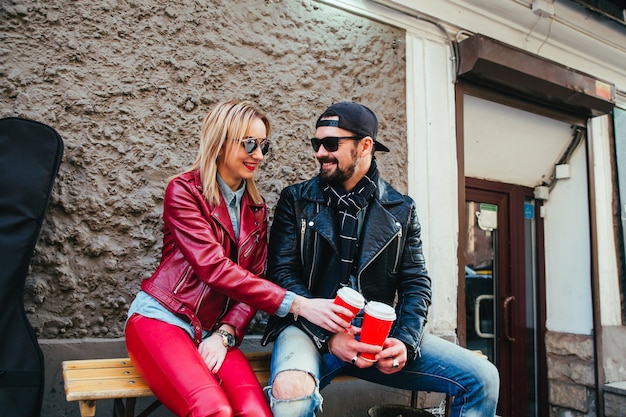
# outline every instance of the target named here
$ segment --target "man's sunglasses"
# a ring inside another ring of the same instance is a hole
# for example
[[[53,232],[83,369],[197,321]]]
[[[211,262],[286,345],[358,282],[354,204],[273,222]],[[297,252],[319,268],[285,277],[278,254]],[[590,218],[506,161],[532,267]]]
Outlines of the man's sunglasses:
[[[265,139],[250,138],[246,139],[241,139],[240,142],[244,147],[246,152],[251,155],[255,152],[258,147],[260,147],[262,154],[265,155],[269,152],[270,146],[270,140],[266,138]]]
[[[338,150],[339,144],[339,140],[347,139],[358,140],[363,139],[363,136],[346,136],[340,137],[331,136],[320,139],[315,137],[310,139],[313,148],[315,152],[319,152],[320,146],[324,146],[325,150],[329,152],[334,152]]]

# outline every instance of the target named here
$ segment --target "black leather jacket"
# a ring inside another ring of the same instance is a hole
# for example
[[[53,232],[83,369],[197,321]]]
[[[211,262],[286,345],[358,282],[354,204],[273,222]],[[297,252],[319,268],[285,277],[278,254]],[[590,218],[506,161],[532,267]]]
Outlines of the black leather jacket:
[[[379,180],[376,198],[369,204],[361,231],[356,276],[359,289],[367,301],[378,301],[396,306],[397,319],[389,335],[406,343],[410,360],[419,355],[419,348],[431,300],[431,282],[426,269],[420,236],[421,230],[413,199],[399,193],[383,180]],[[340,263],[338,257],[339,241],[337,223],[337,211],[324,205],[324,198],[316,178],[285,188],[282,192],[276,208],[270,236],[266,277],[287,289],[305,297],[334,298],[339,285]],[[299,317],[296,324],[308,333],[321,352],[327,351],[327,343],[331,334]],[[284,318],[270,317],[263,340],[263,345],[273,341],[282,330],[295,321],[292,314]]]

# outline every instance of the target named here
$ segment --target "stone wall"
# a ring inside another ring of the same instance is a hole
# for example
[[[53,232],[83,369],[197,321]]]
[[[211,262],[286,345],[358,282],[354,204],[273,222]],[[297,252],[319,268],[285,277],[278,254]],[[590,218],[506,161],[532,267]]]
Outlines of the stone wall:
[[[550,416],[555,417],[596,417],[596,402],[593,336],[548,332],[546,336],[546,344],[549,392]]]
[[[169,177],[187,168],[195,156],[201,122],[208,109],[220,100],[233,98],[253,100],[268,113],[273,125],[273,149],[259,172],[259,186],[272,210],[282,187],[311,177],[318,169],[307,139],[312,135],[315,118],[327,105],[340,100],[356,100],[368,105],[380,116],[380,140],[394,151],[378,155],[382,174],[401,191],[406,192],[405,44],[403,31],[311,1],[283,0],[206,1],[124,0],[3,0],[0,4],[0,117],[17,116],[44,122],[57,130],[65,142],[65,153],[26,284],[26,310],[39,338],[114,338],[122,336],[127,309],[141,282],[157,266],[161,242],[162,193]]]
[[[626,381],[613,383],[604,385],[603,390],[604,412],[604,417],[623,417],[626,410]]]

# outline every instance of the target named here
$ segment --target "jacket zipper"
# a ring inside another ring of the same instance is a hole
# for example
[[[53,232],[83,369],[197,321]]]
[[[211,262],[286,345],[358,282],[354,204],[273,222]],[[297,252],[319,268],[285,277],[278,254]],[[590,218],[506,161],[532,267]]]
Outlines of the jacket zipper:
[[[247,258],[253,250],[260,239],[258,233],[255,233],[255,237],[254,244],[250,245],[246,249],[246,251],[242,254],[243,258]],[[242,249],[244,245],[244,244],[248,244],[249,240],[248,240],[241,245]]]
[[[323,346],[323,341],[318,336],[314,334],[308,329],[306,325],[302,324],[304,325],[298,326],[306,331],[310,336],[312,338],[318,349],[321,349]]]
[[[227,298],[224,308],[218,317],[213,325],[215,326],[216,324],[220,323],[221,319],[225,316],[229,308],[231,302],[231,298]]]
[[[177,294],[183,286],[187,279],[192,269],[191,265],[188,265],[179,282],[175,287],[173,291],[174,294]]]
[[[397,235],[398,239],[398,244],[396,253],[396,257],[393,269],[393,272],[396,272],[400,260],[401,248],[402,230],[402,228],[401,228]]]
[[[204,289],[203,287],[202,291],[196,301],[196,307],[197,305],[195,312],[197,316],[202,303],[202,301],[204,298],[209,289],[208,285],[204,284]]]
[[[302,219],[301,226],[301,262],[304,266],[305,263],[304,254],[304,240],[306,228],[306,219]],[[309,275],[307,289],[311,290],[312,286],[313,274],[315,262],[313,260],[311,267]],[[317,250],[317,245],[318,235],[314,233],[313,250],[312,260],[318,259],[317,258],[316,254]],[[319,203],[316,203],[316,213],[318,213],[320,209]]]
[[[300,234],[301,232],[300,241],[300,247],[301,263],[304,264],[304,240],[306,228],[306,219],[304,218],[302,219],[301,220],[301,227]]]
[[[426,324],[426,320],[422,328],[422,332],[420,334],[417,345],[415,354],[416,356],[416,358],[421,358],[421,345],[424,335]]]
[[[255,240],[255,244],[259,242],[260,239],[259,228],[257,227],[247,236],[245,240],[238,245],[237,250],[238,254],[237,257],[237,261],[240,262],[240,256],[243,256],[245,258],[250,254],[256,245],[251,245],[250,248],[245,248],[245,244],[246,246],[253,237]],[[242,249],[244,248],[247,250],[241,255],[240,249]]]

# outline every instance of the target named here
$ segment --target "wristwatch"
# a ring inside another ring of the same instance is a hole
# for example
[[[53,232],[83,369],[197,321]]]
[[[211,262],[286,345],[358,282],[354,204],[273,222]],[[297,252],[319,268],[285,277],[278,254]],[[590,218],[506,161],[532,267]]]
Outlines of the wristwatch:
[[[218,329],[214,332],[222,336],[223,341],[223,346],[229,349],[235,346],[235,339],[233,335],[227,331],[226,331],[222,329]]]

